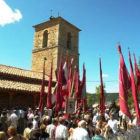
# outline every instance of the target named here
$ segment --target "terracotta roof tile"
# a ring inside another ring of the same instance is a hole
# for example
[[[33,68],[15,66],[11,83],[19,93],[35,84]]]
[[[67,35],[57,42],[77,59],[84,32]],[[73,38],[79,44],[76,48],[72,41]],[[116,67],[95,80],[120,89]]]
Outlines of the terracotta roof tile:
[[[40,92],[41,86],[42,85],[38,85],[30,83],[26,83],[9,80],[4,80],[0,79],[0,89],[10,90],[19,91],[35,92]],[[45,87],[45,91],[47,92],[47,87]]]
[[[16,76],[29,78],[36,79],[42,79],[42,73],[40,72],[35,72],[28,70],[17,68],[9,66],[4,65],[0,65],[0,73],[10,75],[15,75]],[[48,76],[46,74],[45,79],[48,80]]]

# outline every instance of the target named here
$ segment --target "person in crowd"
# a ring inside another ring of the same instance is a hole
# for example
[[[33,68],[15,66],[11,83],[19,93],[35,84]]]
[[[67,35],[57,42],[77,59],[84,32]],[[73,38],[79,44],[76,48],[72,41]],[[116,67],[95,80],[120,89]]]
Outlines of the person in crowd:
[[[47,140],[49,137],[49,135],[46,131],[45,133],[46,127],[46,125],[42,124],[41,123],[40,130],[41,133],[40,134],[40,139],[43,140]]]
[[[41,119],[41,122],[46,125],[48,125],[50,120],[50,116],[48,116],[48,111],[46,110],[44,110],[44,114]]]
[[[82,120],[78,123],[78,125],[79,127],[74,130],[73,137],[74,140],[90,140],[89,135],[86,129],[86,121]]]
[[[28,139],[31,140],[39,140],[41,135],[40,129],[39,128],[32,130],[31,134],[32,133],[30,138]]]
[[[32,122],[34,118],[33,110],[30,108],[28,110],[28,114],[27,115],[28,121],[31,121]]]
[[[23,135],[17,134],[16,128],[12,126],[11,125],[8,129],[8,135],[11,137],[7,140],[25,140],[27,139],[22,136]]]
[[[118,121],[114,118],[115,114],[113,113],[111,113],[110,118],[110,120],[109,120],[107,125],[111,128],[114,134],[118,132],[117,131]]]
[[[23,133],[23,136],[28,140],[31,136],[32,126],[33,128],[33,123],[32,122],[28,122],[27,127],[27,129],[26,127]]]
[[[21,107],[18,112],[19,119],[18,120],[19,125],[18,128],[18,133],[22,133],[24,131],[25,125],[25,113],[23,109],[22,111]]]
[[[0,121],[0,140],[7,140],[5,132],[4,132],[2,123]]]
[[[1,121],[4,132],[6,133],[8,125],[7,127],[7,124],[8,121],[7,116],[7,111],[5,110],[3,110],[1,116]]]
[[[91,139],[94,140],[104,140],[103,136],[102,136],[100,128],[96,128],[95,131],[95,136]]]
[[[31,129],[35,129],[39,128],[39,123],[38,125],[39,121],[39,116],[37,114],[34,118],[33,123],[33,128]]]
[[[70,133],[69,140],[71,140],[73,139],[73,135],[74,131],[77,126],[76,123],[72,123],[72,125],[70,129],[69,130],[69,135]]]
[[[68,137],[68,131],[66,126],[64,125],[65,121],[61,118],[59,119],[59,123],[57,127],[56,126],[55,139],[58,140],[62,139],[66,140]]]
[[[19,119],[16,113],[17,111],[15,109],[14,111],[11,115],[9,119],[10,119],[9,122],[10,120],[10,125],[16,128],[17,130],[18,124],[18,119]]]
[[[55,137],[55,132],[57,124],[58,123],[56,119],[52,119],[52,124],[48,125],[47,124],[46,131],[49,135],[50,140],[51,139],[54,139]]]

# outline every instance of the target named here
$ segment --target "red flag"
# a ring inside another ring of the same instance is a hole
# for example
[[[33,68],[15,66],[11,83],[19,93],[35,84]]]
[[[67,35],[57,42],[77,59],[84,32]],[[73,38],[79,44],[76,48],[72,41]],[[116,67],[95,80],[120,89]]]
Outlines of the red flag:
[[[79,86],[79,89],[77,97],[78,98],[77,102],[78,100],[78,107],[82,106],[81,105],[82,95],[82,91],[84,87],[85,83],[85,73],[86,71],[83,64],[83,77],[81,82]]]
[[[51,93],[52,95],[51,91],[52,93],[52,72],[53,70],[52,65],[53,67],[53,61],[51,64],[50,74],[48,86],[48,92],[47,96],[48,94],[47,98],[47,102],[46,106],[49,108],[52,108]]]
[[[126,67],[123,56],[121,51],[121,47],[122,46],[118,45],[118,50],[120,54],[120,58],[119,71],[119,96],[120,110],[127,116],[131,119],[132,119],[132,117],[129,110],[127,103],[128,95],[128,90],[131,86],[131,81],[130,76]]]
[[[137,62],[136,61],[135,54],[132,55],[134,55],[134,59],[135,69],[136,78],[137,84],[137,89],[140,97],[140,70],[138,68]]]
[[[105,109],[105,105],[104,92],[103,83],[102,76],[102,72],[101,61],[101,57],[100,59],[100,63],[99,61],[100,65],[100,84],[101,82],[100,89],[100,107],[101,113],[104,117]]]
[[[84,78],[84,85],[82,90],[82,94],[81,99],[82,97],[83,110],[85,113],[87,110],[87,99],[86,86],[86,71],[84,63],[83,66],[84,76],[83,74]]]
[[[129,54],[129,60],[130,64],[131,78],[131,82],[132,92],[134,104],[137,117],[139,120],[140,122],[140,112],[138,103],[137,98],[136,88],[135,83],[133,71],[133,68],[131,58],[130,51]]]
[[[43,111],[44,103],[44,95],[45,81],[45,58],[44,60],[43,71],[43,75],[41,87],[40,98],[38,108],[39,106],[40,111]]]
[[[71,58],[71,62],[69,70],[68,79],[67,85],[68,91],[68,97],[71,98],[71,94],[72,80],[72,66],[74,59],[75,58]]]
[[[66,56],[66,58],[65,62],[63,66],[62,77],[62,95],[64,101],[65,99],[68,94],[67,85],[68,71],[68,56]]]
[[[75,98],[78,99],[79,91],[79,71],[77,67],[76,78],[75,91]]]
[[[57,83],[56,92],[55,97],[56,95],[56,99],[57,105],[56,103],[56,108],[58,112],[61,111],[62,107],[62,94],[61,96],[62,90],[62,56],[60,59],[59,68],[58,75],[58,79]]]

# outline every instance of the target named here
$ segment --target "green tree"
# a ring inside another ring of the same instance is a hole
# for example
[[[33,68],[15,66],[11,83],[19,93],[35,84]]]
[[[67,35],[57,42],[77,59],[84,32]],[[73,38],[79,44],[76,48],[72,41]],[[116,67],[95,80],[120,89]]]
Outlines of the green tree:
[[[100,86],[101,85],[97,86],[95,90],[96,98],[97,103],[101,102],[100,101]],[[105,88],[105,84],[103,85],[104,91],[104,98],[106,94]]]
[[[91,106],[93,103],[93,94],[87,93],[87,102],[88,106]]]

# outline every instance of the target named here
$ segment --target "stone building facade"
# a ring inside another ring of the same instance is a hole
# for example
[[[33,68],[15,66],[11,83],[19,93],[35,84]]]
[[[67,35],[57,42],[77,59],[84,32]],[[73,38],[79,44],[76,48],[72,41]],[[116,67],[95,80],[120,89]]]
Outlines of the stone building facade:
[[[46,62],[46,74],[49,75],[50,66],[52,59],[53,61],[53,71],[54,69],[53,76],[55,80],[55,71],[58,67],[61,54],[64,62],[66,56],[67,54],[69,59],[74,58],[74,65],[79,66],[79,33],[80,29],[79,29],[62,18],[60,17],[56,17],[58,18],[50,18],[50,20],[46,22],[33,26],[35,29],[34,43],[34,47],[32,53],[32,61],[31,70],[33,71],[42,72],[43,62],[44,57],[46,57],[47,61]]]

